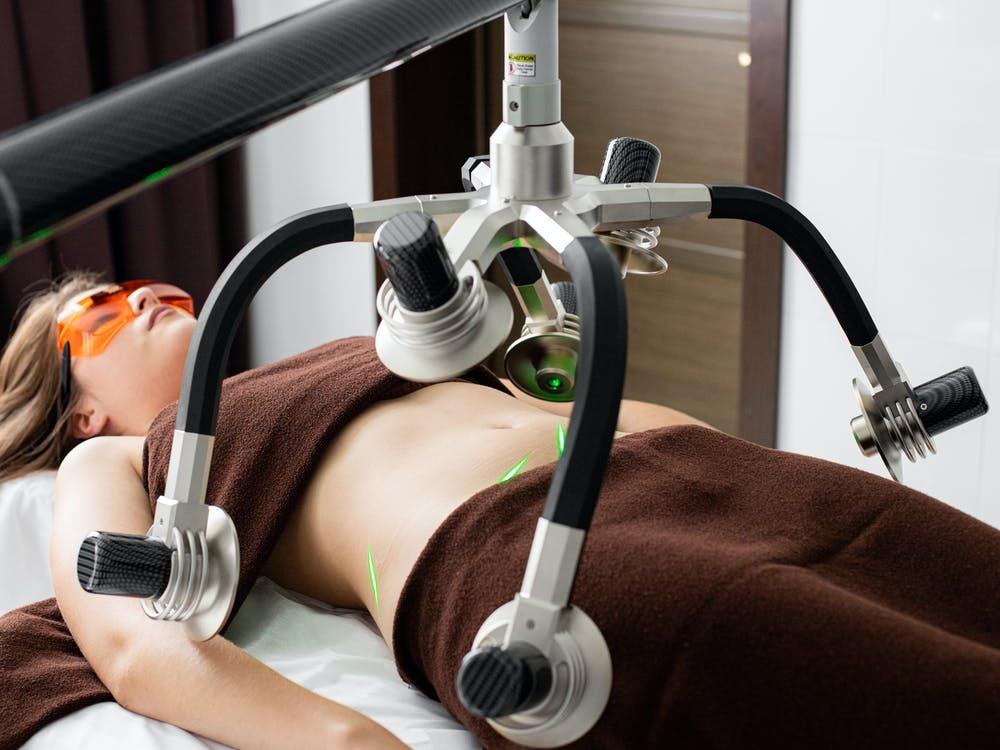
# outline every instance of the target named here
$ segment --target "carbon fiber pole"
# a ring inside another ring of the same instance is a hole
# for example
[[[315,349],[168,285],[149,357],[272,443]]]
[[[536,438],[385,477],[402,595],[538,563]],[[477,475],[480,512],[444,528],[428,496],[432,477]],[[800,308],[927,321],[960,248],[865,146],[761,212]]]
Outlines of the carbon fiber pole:
[[[0,265],[60,230],[166,177],[234,146],[260,128],[479,25],[522,3],[518,0],[335,0],[221,45],[56,112],[0,136]]]

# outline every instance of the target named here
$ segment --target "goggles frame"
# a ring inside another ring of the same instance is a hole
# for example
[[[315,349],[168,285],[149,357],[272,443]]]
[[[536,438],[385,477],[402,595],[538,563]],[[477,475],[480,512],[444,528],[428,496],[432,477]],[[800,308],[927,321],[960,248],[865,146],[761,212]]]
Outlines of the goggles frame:
[[[138,289],[148,286],[161,304],[165,304],[190,314],[194,316],[194,305],[192,297],[185,291],[174,285],[149,279],[134,279],[113,284],[113,288],[107,289],[82,297],[74,303],[74,309],[57,321],[57,345],[60,355],[60,391],[54,419],[55,425],[68,408],[72,390],[70,364],[73,357],[96,356],[105,350],[115,336],[129,323],[138,317],[127,298]],[[114,310],[115,316],[106,322],[99,318],[92,322],[93,330],[85,330],[78,326],[88,313],[99,314],[102,309]],[[82,351],[74,352],[71,339],[74,333],[79,347]]]
[[[150,287],[159,302],[194,315],[194,306],[191,296],[175,285],[148,279],[136,279],[113,284],[114,288],[95,292],[78,299],[74,304],[74,309],[66,313],[57,322],[57,345],[60,351],[69,343],[71,357],[94,356],[103,352],[117,333],[129,323],[138,317],[128,299],[131,294],[143,287]],[[109,318],[101,312],[112,314]]]

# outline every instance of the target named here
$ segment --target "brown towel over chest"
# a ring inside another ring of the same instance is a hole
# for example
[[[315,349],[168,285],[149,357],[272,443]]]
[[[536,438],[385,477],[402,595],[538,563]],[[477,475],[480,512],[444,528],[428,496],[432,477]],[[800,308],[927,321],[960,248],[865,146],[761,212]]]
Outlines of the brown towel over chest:
[[[207,501],[228,511],[236,526],[240,540],[241,568],[234,614],[252,587],[323,452],[336,434],[354,417],[375,402],[402,396],[426,386],[399,378],[384,367],[375,353],[373,337],[358,336],[338,340],[295,356],[227,379],[223,385]],[[0,750],[18,747],[43,726],[75,710],[113,698],[79,651],[63,620],[54,597],[20,608],[0,617]],[[144,481],[153,507],[164,488],[176,415],[176,403],[162,410],[149,429],[143,452]],[[488,369],[478,366],[456,379],[508,391]]]

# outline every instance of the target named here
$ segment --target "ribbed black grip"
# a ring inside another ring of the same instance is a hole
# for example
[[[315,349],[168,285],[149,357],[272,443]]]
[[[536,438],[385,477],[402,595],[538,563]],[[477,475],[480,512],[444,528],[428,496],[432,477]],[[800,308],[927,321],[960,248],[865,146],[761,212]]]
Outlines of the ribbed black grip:
[[[507,649],[495,646],[473,650],[463,658],[456,680],[456,687],[461,702],[474,715],[487,718],[500,718],[530,707],[546,696],[551,686],[551,667],[543,654],[530,644],[514,643]]]
[[[454,296],[458,288],[457,276],[436,224],[431,217],[420,212],[411,211],[395,215],[380,227],[374,238],[374,248],[378,259],[395,291],[397,300],[401,306],[410,311],[422,312],[438,308]]]
[[[914,388],[918,401],[918,410],[925,429],[933,436],[985,414],[988,410],[988,404],[973,370],[967,365]]]
[[[619,137],[611,140],[606,151],[600,177],[601,184],[619,184],[639,182],[655,182],[660,164],[661,156],[659,149],[653,144],[640,139],[629,137]]]
[[[78,579],[82,588],[91,593],[144,598],[160,596],[167,586],[171,570],[172,550],[161,541],[142,536],[105,532],[93,532],[82,541],[78,556]]]
[[[561,281],[552,284],[552,289],[554,296],[562,302],[566,313],[576,314],[577,308],[577,301],[575,287],[571,281]]]

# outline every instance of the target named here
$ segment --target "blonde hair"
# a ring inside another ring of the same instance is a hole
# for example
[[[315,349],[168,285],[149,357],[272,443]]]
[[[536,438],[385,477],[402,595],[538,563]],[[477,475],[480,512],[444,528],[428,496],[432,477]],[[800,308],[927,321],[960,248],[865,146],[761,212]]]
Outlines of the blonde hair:
[[[60,309],[71,297],[105,283],[97,272],[73,271],[24,299],[18,309],[23,312],[0,357],[0,481],[16,478],[37,470],[57,468],[61,459],[79,440],[73,437],[70,416],[78,394],[72,386],[68,406],[57,416],[60,397],[62,355],[58,352],[56,318]]]

